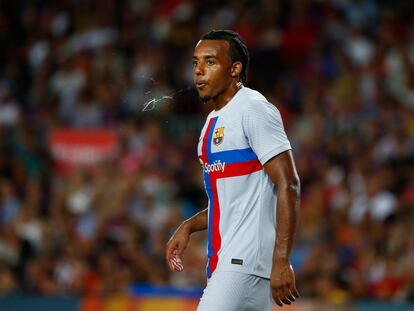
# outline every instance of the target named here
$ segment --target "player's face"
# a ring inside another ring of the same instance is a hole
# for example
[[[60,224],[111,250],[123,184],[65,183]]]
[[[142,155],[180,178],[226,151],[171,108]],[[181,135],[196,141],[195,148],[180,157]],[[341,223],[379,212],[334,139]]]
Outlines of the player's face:
[[[229,43],[224,40],[201,40],[195,48],[193,58],[193,64],[194,68],[193,73],[194,77],[194,81],[200,97],[204,101],[213,100],[228,90],[231,85],[232,81],[231,71],[232,63],[229,53]]]

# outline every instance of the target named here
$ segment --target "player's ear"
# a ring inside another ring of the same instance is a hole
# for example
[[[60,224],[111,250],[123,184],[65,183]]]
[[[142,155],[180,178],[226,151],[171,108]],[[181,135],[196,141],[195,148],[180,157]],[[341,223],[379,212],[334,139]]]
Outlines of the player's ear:
[[[242,69],[242,63],[239,61],[232,63],[231,74],[232,78],[235,78],[240,76]]]

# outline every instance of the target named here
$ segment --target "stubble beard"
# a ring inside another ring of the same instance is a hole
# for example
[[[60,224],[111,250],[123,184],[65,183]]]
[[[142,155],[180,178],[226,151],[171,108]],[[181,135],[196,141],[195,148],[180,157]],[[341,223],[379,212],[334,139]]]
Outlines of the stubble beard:
[[[213,98],[210,96],[205,96],[203,97],[199,96],[200,101],[204,104],[206,104]]]
[[[206,104],[211,100],[214,98],[210,95],[201,96],[200,93],[201,92],[198,92],[198,96],[200,101],[204,104]]]
[[[214,95],[209,95],[203,96],[203,97],[199,95],[199,99],[201,100],[203,104],[207,104],[212,101],[214,101],[221,95],[220,91],[218,94]]]

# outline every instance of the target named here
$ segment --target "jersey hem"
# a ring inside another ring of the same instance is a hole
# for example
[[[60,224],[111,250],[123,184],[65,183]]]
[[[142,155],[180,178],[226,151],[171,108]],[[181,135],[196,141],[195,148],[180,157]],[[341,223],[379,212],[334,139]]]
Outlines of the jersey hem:
[[[270,279],[270,273],[266,274],[267,273],[258,273],[257,271],[251,270],[249,271],[248,269],[247,271],[242,269],[238,270],[236,269],[223,268],[219,269],[216,269],[212,274],[210,278],[212,277],[214,273],[219,272],[233,272],[245,274],[249,275],[253,275],[259,277],[267,279]]]

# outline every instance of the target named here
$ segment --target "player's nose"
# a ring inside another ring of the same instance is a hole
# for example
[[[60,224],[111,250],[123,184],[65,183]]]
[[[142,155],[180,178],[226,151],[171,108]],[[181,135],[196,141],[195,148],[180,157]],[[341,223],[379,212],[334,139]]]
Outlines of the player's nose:
[[[199,76],[205,75],[204,74],[204,68],[202,64],[198,64],[194,66],[194,75]]]

